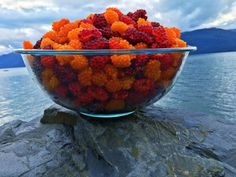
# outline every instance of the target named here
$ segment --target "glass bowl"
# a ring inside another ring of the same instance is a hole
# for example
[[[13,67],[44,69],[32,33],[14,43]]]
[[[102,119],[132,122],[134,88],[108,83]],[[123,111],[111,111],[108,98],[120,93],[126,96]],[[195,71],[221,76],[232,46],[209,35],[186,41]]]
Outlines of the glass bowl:
[[[90,117],[111,118],[123,116],[131,114],[137,109],[151,104],[157,101],[161,98],[171,89],[174,84],[184,65],[186,59],[190,51],[196,50],[196,47],[190,47],[183,48],[175,48],[129,49],[130,50],[123,49],[113,50],[109,49],[89,50],[36,50],[38,49],[29,50],[17,49],[16,52],[22,54],[24,62],[33,79],[38,82],[40,86],[55,103]]]

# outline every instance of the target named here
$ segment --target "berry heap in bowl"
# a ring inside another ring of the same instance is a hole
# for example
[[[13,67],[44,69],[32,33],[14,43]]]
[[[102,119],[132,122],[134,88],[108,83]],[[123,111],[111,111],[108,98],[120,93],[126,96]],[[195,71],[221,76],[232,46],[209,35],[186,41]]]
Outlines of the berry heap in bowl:
[[[189,46],[180,38],[180,29],[173,27],[165,27],[156,22],[149,21],[145,10],[139,10],[125,14],[116,8],[107,8],[105,12],[97,14],[90,14],[86,19],[78,20],[72,22],[67,19],[62,19],[52,23],[52,29],[44,34],[34,45],[28,41],[23,42],[24,49],[19,49],[15,51],[22,54],[26,65],[29,71],[32,75],[55,103],[76,111],[87,116],[98,117],[117,117],[127,115],[132,113],[137,109],[151,104],[157,101],[167,93],[173,85],[184,64],[186,58],[190,51],[197,49]]]

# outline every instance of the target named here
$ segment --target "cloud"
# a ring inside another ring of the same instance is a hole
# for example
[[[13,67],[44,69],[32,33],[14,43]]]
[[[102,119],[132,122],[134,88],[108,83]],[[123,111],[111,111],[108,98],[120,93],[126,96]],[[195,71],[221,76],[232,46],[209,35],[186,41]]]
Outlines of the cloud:
[[[5,46],[11,45],[14,47],[20,47],[23,40],[27,39],[30,40],[35,41],[41,37],[44,32],[50,29],[51,22],[64,17],[72,20],[84,18],[90,13],[102,12],[107,6],[116,6],[126,13],[129,11],[133,11],[139,8],[146,9],[149,15],[149,19],[153,21],[158,21],[162,24],[168,26],[175,26],[179,27],[184,31],[205,27],[213,27],[236,28],[236,4],[235,0],[219,0],[215,1],[209,0],[193,0],[189,1],[183,0],[173,0],[169,1],[163,0],[111,0],[107,1],[89,0],[76,1],[72,0],[23,0],[19,1],[9,0],[0,0],[0,45]]]

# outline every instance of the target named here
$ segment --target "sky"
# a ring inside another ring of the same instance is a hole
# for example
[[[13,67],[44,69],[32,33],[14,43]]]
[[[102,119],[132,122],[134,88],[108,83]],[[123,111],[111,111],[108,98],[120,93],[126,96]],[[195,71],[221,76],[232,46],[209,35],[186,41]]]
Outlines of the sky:
[[[118,7],[125,13],[139,9],[145,9],[148,14],[149,20],[161,22],[160,23],[165,26],[174,26],[178,27],[183,31],[188,31],[203,28],[217,27],[225,29],[236,29],[236,0],[169,0],[171,1],[163,0],[76,0],[21,0],[0,0],[0,52],[6,51],[10,48],[20,48],[23,40],[30,40],[34,42],[42,36],[46,31],[50,30],[51,23],[62,18],[68,18],[72,21],[76,19],[84,18],[90,13],[96,13],[103,12],[107,6]]]

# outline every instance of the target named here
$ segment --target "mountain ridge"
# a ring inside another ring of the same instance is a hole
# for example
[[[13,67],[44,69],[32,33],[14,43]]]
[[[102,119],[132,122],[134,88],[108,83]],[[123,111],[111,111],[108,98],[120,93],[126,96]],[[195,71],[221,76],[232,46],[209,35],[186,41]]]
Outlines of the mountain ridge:
[[[203,29],[199,29],[182,33],[181,38],[186,41],[188,45],[197,46],[198,50],[192,53],[195,54],[210,53],[223,52],[236,51],[236,29],[227,30],[218,28],[205,28]]]

